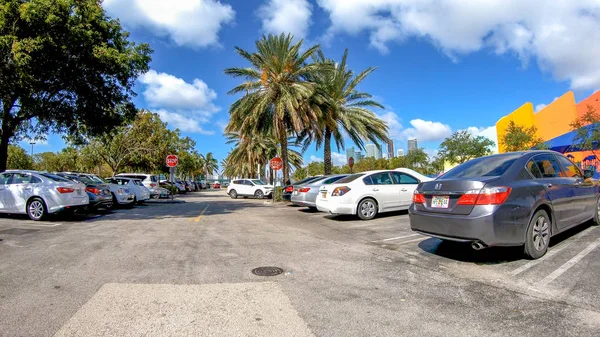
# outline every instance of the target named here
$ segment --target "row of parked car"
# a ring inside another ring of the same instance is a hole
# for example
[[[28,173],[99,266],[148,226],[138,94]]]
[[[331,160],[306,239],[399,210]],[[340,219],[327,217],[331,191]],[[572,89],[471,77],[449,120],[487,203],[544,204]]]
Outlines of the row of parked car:
[[[142,203],[148,199],[169,198],[170,192],[166,187],[170,185],[174,186],[182,193],[200,189],[200,185],[193,182],[179,181],[172,183],[164,181],[160,181],[158,175],[135,173],[123,173],[104,179],[93,174],[74,172],[44,172],[25,170],[9,170],[0,175],[0,213],[21,214],[27,214],[31,220],[41,220],[49,214],[103,209],[108,210],[118,205],[125,206],[131,206]]]
[[[523,151],[476,158],[460,165],[435,178],[426,177],[412,170],[401,168],[393,170],[369,171],[355,174],[311,177],[285,187],[283,197],[299,206],[304,206],[334,215],[345,214],[355,215],[364,220],[374,219],[379,213],[401,210],[408,210],[411,228],[418,233],[448,241],[467,243],[476,250],[494,246],[522,246],[526,256],[534,259],[542,257],[547,251],[551,237],[583,223],[600,224],[600,184],[593,177],[593,171],[581,169],[562,154],[552,151]]]

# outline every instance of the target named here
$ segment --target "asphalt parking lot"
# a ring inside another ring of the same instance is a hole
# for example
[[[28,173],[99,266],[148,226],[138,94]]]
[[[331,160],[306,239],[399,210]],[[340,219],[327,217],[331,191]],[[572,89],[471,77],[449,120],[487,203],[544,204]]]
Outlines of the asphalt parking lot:
[[[273,205],[261,200],[228,198],[223,191],[204,191],[179,198],[185,203],[154,203],[104,214],[68,219],[58,217],[37,224],[22,217],[0,216],[0,336],[432,336],[598,336],[600,326],[600,227],[581,226],[554,239],[547,256],[535,261],[523,260],[520,249],[502,248],[474,251],[468,245],[442,244],[439,240],[421,236],[411,231],[406,212],[387,214],[366,223],[349,216],[337,218],[280,203]],[[283,268],[284,274],[270,277],[252,275],[251,270],[262,265]]]

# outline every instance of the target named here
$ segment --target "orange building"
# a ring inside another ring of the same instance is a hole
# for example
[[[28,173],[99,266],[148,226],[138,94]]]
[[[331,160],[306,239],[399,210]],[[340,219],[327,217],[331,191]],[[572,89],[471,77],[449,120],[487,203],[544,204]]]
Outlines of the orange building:
[[[518,108],[506,116],[502,117],[496,124],[497,137],[500,153],[506,152],[501,141],[505,135],[509,122],[513,120],[515,124],[527,127],[535,126],[537,129],[537,136],[550,144],[552,149],[565,153],[570,158],[575,162],[586,168],[598,168],[597,171],[600,171],[600,161],[590,151],[575,151],[569,152],[574,135],[571,123],[581,117],[591,108],[600,113],[600,90],[576,104],[574,93],[569,91],[539,111],[535,112],[532,103],[528,102]],[[556,145],[564,143],[563,145]]]

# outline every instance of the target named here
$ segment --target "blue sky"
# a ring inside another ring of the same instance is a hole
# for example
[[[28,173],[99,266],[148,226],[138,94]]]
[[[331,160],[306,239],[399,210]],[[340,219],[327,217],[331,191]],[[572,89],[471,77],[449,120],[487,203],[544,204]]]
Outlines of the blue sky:
[[[578,102],[600,88],[600,3],[595,0],[579,0],[576,5],[564,0],[553,1],[553,8],[544,5],[544,1],[505,0],[500,8],[492,2],[473,1],[397,0],[246,0],[236,1],[190,0],[154,1],[146,0],[105,0],[104,5],[109,15],[119,18],[133,40],[149,43],[155,51],[150,72],[138,79],[136,105],[157,112],[172,127],[180,128],[183,135],[193,137],[200,153],[213,152],[220,161],[230,149],[222,135],[222,129],[228,120],[228,107],[237,98],[226,93],[239,82],[222,74],[225,68],[247,65],[234,51],[234,45],[254,52],[254,41],[266,33],[290,32],[310,44],[320,43],[327,57],[340,58],[345,48],[349,48],[349,66],[356,71],[372,66],[379,67],[359,88],[372,94],[387,108],[375,112],[389,123],[397,148],[406,148],[406,137],[416,136],[420,145],[433,155],[440,142],[453,131],[467,129],[477,132],[494,125],[497,120],[529,100],[535,105],[548,103],[568,90],[574,90]],[[57,150],[65,146],[60,135],[49,135],[47,144],[35,144],[35,152]],[[305,161],[322,159],[322,149],[306,151]],[[345,155],[334,153],[334,159],[338,164],[345,160]]]

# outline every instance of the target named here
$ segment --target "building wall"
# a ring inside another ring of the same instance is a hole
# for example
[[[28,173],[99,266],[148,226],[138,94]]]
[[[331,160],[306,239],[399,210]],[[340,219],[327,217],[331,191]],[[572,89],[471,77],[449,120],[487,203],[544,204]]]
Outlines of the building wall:
[[[497,140],[499,149],[499,153],[505,152],[505,148],[502,143],[503,138],[509,125],[510,121],[514,121],[515,124],[524,126],[525,127],[530,127],[534,125],[534,108],[532,103],[527,102],[506,116],[502,117],[496,124],[497,134]]]
[[[572,131],[570,124],[577,119],[577,113],[575,99],[573,92],[569,91],[539,111],[534,116],[534,124],[537,128],[539,137],[546,141]]]
[[[576,105],[577,115],[578,117],[582,117],[588,110],[588,106],[591,106],[594,110],[595,108],[596,112],[600,113],[600,90],[598,91],[597,91],[593,94]]]

